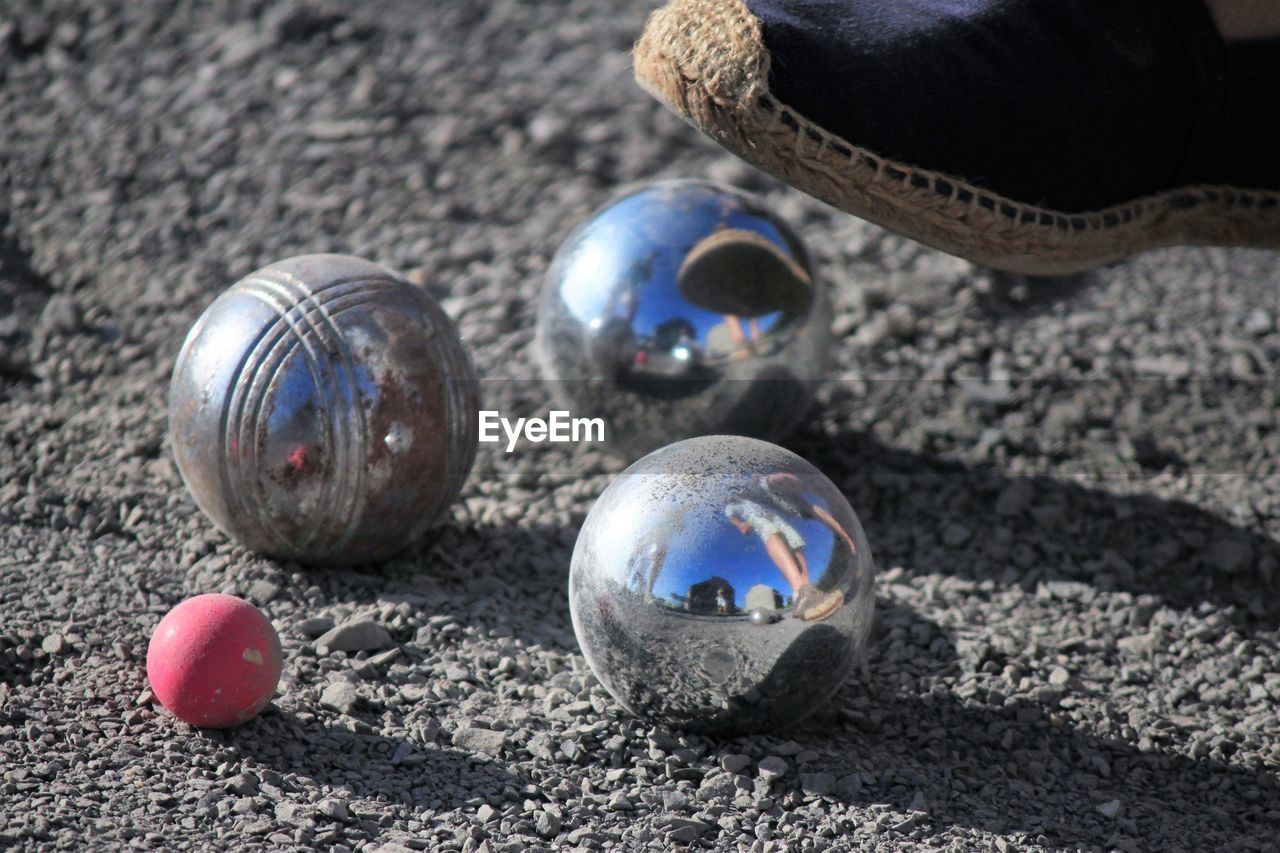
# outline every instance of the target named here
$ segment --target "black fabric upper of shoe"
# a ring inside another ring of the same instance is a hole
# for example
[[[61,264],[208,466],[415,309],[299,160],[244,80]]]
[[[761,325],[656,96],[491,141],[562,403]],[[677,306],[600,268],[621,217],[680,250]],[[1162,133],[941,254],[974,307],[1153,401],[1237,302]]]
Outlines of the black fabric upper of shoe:
[[[1280,188],[1280,118],[1277,114],[1280,106],[1280,40],[1228,44],[1226,60],[1228,85],[1221,101],[1217,132],[1205,139],[1194,162],[1189,165],[1188,180],[1224,183],[1239,187]]]
[[[782,103],[850,143],[906,165],[949,174],[1018,201],[1068,212],[1095,210],[1193,182],[1232,183],[1245,188],[1280,187],[1279,157],[1261,159],[1262,141],[1245,142],[1243,159],[1224,144],[1224,129],[1257,119],[1276,96],[1250,104],[1243,88],[1232,103],[1231,53],[1225,48],[1200,0],[745,0],[762,23],[764,42],[772,57],[770,89]],[[1280,47],[1255,57],[1255,79],[1280,83]]]

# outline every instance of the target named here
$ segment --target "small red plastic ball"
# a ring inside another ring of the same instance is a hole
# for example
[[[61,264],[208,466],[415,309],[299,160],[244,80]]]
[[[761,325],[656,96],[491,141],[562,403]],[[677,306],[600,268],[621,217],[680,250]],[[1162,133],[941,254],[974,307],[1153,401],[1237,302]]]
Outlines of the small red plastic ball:
[[[194,726],[205,728],[226,728],[244,723],[258,714],[271,700],[283,669],[279,636],[265,616],[252,604],[233,596],[215,593],[196,596],[177,605],[160,621],[150,640],[147,656],[147,675],[155,696],[173,715]]]

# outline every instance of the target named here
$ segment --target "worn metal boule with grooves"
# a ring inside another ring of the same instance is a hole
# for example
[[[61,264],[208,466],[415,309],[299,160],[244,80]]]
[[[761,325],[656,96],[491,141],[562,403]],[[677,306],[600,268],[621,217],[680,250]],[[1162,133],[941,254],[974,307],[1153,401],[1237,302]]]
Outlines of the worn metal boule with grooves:
[[[476,371],[452,321],[424,291],[377,264],[343,255],[305,255],[270,264],[244,278],[218,297],[192,328],[177,359],[170,388],[170,436],[178,467],[196,503],[218,526],[247,547],[270,556],[319,563],[355,563],[387,558],[423,534],[456,498],[475,459],[478,400]]]

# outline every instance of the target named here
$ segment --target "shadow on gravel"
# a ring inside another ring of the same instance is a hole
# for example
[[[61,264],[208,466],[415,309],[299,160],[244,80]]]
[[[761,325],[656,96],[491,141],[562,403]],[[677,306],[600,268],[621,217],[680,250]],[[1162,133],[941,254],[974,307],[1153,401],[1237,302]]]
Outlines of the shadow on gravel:
[[[282,775],[285,787],[301,787],[289,780],[301,777],[314,784],[349,790],[352,797],[379,801],[390,806],[405,806],[412,811],[459,808],[471,800],[499,795],[507,787],[520,783],[517,776],[489,759],[431,742],[422,742],[411,737],[400,739],[328,725],[320,719],[301,716],[274,706],[252,724],[227,733],[205,732],[206,737],[224,738],[223,743],[246,759],[273,770]]]
[[[0,683],[12,689],[29,685],[40,669],[49,666],[49,658],[37,659],[32,651],[32,647],[38,647],[41,638],[31,633],[15,633],[10,635],[0,634]],[[0,690],[0,700],[4,699],[5,693]]]
[[[997,833],[1020,832],[1049,834],[1052,843],[1142,847],[1142,838],[1155,835],[1158,824],[1176,824],[1193,815],[1192,824],[1208,813],[1243,837],[1274,841],[1280,825],[1267,811],[1280,793],[1274,773],[1235,767],[1210,759],[1196,761],[1181,755],[1139,751],[1123,741],[1075,731],[1037,703],[1007,700],[1002,709],[970,706],[955,696],[933,696],[932,701],[894,694],[892,685],[881,680],[859,690],[869,711],[855,718],[856,733],[841,739],[850,758],[869,760],[887,772],[878,785],[839,795],[846,803],[863,806],[884,802],[905,810],[920,792],[929,816],[920,815],[920,824],[965,825]],[[1067,806],[1082,799],[1097,806],[1118,799],[1123,810],[1113,822],[1091,808],[1083,815]],[[806,728],[794,740],[817,749],[832,749],[831,734]]]
[[[1190,612],[1207,603],[1221,609],[1236,629],[1249,633],[1280,628],[1280,595],[1276,595],[1280,564],[1280,543],[1259,529],[1239,525],[1190,503],[1144,495],[1125,495],[1042,476],[1012,477],[990,466],[977,466],[885,446],[864,433],[850,433],[833,440],[806,436],[795,448],[825,471],[846,492],[865,525],[880,569],[899,564],[909,572],[936,572],[1005,585],[1019,585],[1029,593],[1086,607],[1100,591],[1125,591],[1138,599],[1125,628],[1135,634],[1144,632],[1152,615],[1163,605]],[[947,528],[954,525],[962,542],[947,542]]]
[[[6,385],[13,383],[32,383],[38,380],[32,370],[31,337],[41,313],[53,292],[53,288],[47,278],[35,269],[31,251],[18,238],[11,226],[11,219],[8,211],[0,207],[0,402],[7,398]]]
[[[0,682],[12,688],[24,686],[30,682],[32,673],[36,664],[32,661],[9,661],[0,656]]]
[[[375,564],[348,566],[304,566],[300,573],[304,580],[286,592],[301,599],[308,586],[319,591],[321,607],[340,602],[361,607],[402,603],[412,609],[435,617],[454,616],[460,625],[471,626],[481,636],[518,636],[529,642],[554,642],[574,649],[567,596],[567,582],[574,532],[555,525],[443,524],[397,557]],[[397,642],[409,642],[414,638],[393,633]],[[205,585],[215,585],[223,579],[215,578]]]
[[[832,757],[810,769],[842,778],[832,795],[844,803],[861,807],[884,804],[913,814],[903,832],[931,825],[973,827],[1000,834],[1016,832],[1048,836],[1045,843],[1142,850],[1144,840],[1186,820],[1190,831],[1207,813],[1243,840],[1273,842],[1280,828],[1272,808],[1280,794],[1280,782],[1273,773],[1160,752],[1140,750],[1123,740],[1075,729],[1060,710],[1027,699],[1002,697],[981,689],[970,701],[946,692],[906,693],[898,686],[900,671],[893,660],[873,660],[869,681],[850,680],[828,707],[788,736],[798,744]],[[954,646],[938,624],[905,607],[885,602],[883,625],[903,629],[896,634],[925,639],[940,668],[954,666]],[[894,653],[883,626],[873,635],[872,656]],[[871,782],[861,783],[847,775],[850,765],[876,768]],[[802,791],[802,777],[788,776],[774,792]],[[1116,799],[1122,804],[1116,817],[1106,817],[1095,808]],[[919,648],[903,652],[905,658],[918,656]],[[1104,731],[1111,723],[1099,720],[1094,724]]]

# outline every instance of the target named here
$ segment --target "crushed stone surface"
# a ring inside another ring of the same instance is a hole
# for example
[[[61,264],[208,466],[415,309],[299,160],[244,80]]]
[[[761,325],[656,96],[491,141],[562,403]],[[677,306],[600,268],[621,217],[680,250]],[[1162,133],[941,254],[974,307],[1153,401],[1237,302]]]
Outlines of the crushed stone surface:
[[[1280,255],[1247,251],[1167,249],[1082,276],[1041,282],[994,274],[835,212],[738,163],[635,88],[626,53],[650,6],[593,0],[344,4],[333,2],[6,2],[0,10],[0,847],[509,851],[587,849],[893,850],[902,849],[1277,850],[1280,843],[1280,426],[1276,406],[1280,335]],[[300,252],[347,251],[391,266],[436,295],[459,324],[500,409],[517,417],[547,410],[531,339],[538,293],[549,259],[572,226],[630,181],[705,176],[763,194],[806,238],[835,295],[836,365],[811,416],[786,445],[826,471],[859,512],[879,567],[878,616],[865,667],[804,723],[770,735],[715,742],[627,717],[586,669],[571,629],[565,580],[574,537],[593,500],[624,465],[591,449],[525,444],[508,456],[488,445],[453,512],[418,545],[382,564],[330,570],[265,559],[236,547],[206,521],[181,486],[166,435],[166,380],[186,330],[217,293],[256,267]],[[192,730],[158,708],[144,678],[148,637],[162,614],[185,597],[221,590],[257,603],[280,630],[286,668],[275,702],[254,722],[227,732]]]

